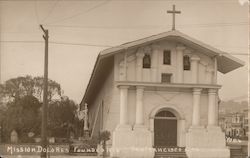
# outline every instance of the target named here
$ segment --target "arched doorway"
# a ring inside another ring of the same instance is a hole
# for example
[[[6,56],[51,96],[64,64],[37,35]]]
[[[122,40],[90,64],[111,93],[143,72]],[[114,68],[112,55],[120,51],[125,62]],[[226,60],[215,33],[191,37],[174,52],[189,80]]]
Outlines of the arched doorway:
[[[157,113],[154,118],[154,145],[155,147],[166,146],[177,146],[177,117],[171,112],[167,110],[162,110]]]

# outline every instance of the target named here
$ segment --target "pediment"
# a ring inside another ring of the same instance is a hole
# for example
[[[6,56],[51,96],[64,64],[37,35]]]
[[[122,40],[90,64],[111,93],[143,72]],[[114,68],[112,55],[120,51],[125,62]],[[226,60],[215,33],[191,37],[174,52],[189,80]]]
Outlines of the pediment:
[[[105,58],[106,57],[111,56],[117,53],[121,53],[130,49],[134,49],[136,48],[143,47],[144,52],[145,51],[150,51],[150,47],[148,47],[148,46],[158,42],[164,41],[165,40],[170,42],[179,43],[184,45],[190,48],[198,51],[208,56],[213,57],[217,56],[218,62],[218,71],[225,73],[229,72],[242,66],[244,66],[244,62],[234,57],[227,53],[217,49],[204,43],[193,38],[176,30],[166,32],[141,39],[127,43],[114,47],[104,50],[100,52],[101,57]]]

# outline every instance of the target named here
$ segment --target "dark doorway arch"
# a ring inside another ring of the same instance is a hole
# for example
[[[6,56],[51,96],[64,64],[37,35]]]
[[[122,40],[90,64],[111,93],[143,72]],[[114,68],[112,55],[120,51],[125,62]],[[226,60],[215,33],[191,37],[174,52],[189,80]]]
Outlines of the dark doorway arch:
[[[177,146],[177,117],[171,112],[167,110],[161,110],[155,115],[154,120],[154,145],[155,147],[166,146]]]

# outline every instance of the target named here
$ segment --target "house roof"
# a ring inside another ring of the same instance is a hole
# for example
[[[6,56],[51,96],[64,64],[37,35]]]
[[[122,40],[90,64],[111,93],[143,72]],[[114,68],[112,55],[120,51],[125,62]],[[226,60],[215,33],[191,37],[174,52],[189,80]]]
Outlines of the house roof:
[[[142,46],[154,43],[160,41],[164,40],[168,40],[181,43],[185,45],[187,45],[191,48],[212,57],[217,56],[218,67],[218,71],[225,74],[238,68],[242,66],[244,66],[244,62],[234,57],[228,53],[222,51],[206,44],[187,35],[176,30],[172,30],[172,31],[165,32],[155,35],[151,36],[141,39],[130,42],[117,46],[106,49],[100,52],[95,64],[90,80],[87,87],[82,101],[85,100],[88,95],[89,91],[91,91],[92,86],[97,86],[98,82],[94,80],[99,80],[100,74],[98,73],[105,73],[104,67],[111,66],[108,62],[112,57],[112,61],[115,54],[124,51],[124,50]]]

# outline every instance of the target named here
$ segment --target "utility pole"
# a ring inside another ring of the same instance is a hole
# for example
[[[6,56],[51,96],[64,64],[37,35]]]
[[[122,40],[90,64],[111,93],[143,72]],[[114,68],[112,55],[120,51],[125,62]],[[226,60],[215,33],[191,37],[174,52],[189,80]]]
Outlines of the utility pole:
[[[48,30],[44,29],[42,25],[40,25],[40,26],[44,33],[43,37],[45,41],[45,50],[44,67],[44,79],[43,99],[42,116],[42,148],[45,150],[42,150],[41,154],[41,158],[47,158],[47,112],[48,102],[47,98],[48,90],[48,38],[49,38],[48,34]]]

